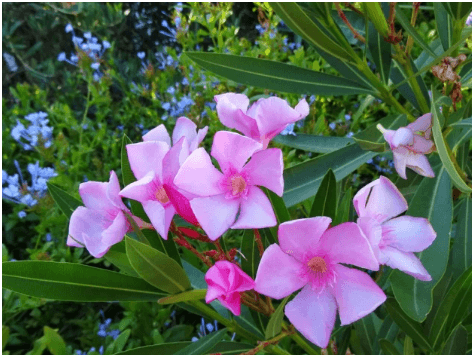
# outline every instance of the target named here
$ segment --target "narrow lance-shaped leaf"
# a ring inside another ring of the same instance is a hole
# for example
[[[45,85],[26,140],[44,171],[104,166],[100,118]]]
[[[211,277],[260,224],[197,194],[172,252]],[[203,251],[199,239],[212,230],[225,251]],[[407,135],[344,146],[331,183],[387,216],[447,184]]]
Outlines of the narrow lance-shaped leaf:
[[[141,279],[111,271],[78,264],[40,261],[22,261],[20,262],[6,262],[2,264],[3,269],[2,276],[3,288],[10,289],[19,293],[36,297],[62,301],[78,301],[89,302],[112,301],[154,301],[166,295]]]
[[[194,343],[190,341],[183,342],[176,342],[159,344],[131,349],[117,354],[122,355],[168,355],[173,354]],[[214,354],[220,353],[221,354],[237,354],[252,350],[255,346],[249,344],[234,342],[223,341],[216,344],[212,349],[207,352],[209,354],[213,353]]]
[[[185,52],[188,57],[204,68],[235,82],[277,91],[289,93],[312,94],[330,96],[338,95],[361,94],[373,94],[371,90],[361,86],[357,83],[344,78],[326,74],[275,61],[223,54],[196,52]]]
[[[437,31],[439,37],[440,37],[442,45],[444,50],[448,50],[451,46],[452,42],[453,28],[451,18],[441,3],[434,2],[433,5]]]
[[[468,334],[465,328],[460,323],[451,333],[446,342],[444,346],[441,354],[446,355],[463,355],[467,354]]]
[[[446,171],[441,165],[438,157],[432,155],[430,162],[435,173],[435,178],[423,178],[411,202],[406,215],[416,217],[423,217],[428,219],[437,235],[433,243],[425,250],[417,254],[423,265],[432,277],[432,281],[422,281],[395,269],[389,278],[396,298],[404,312],[413,319],[420,322],[424,320],[431,309],[432,303],[432,291],[445,272],[449,255],[449,237],[452,221],[452,211],[451,182]]]
[[[389,355],[401,355],[400,351],[394,346],[392,342],[391,342],[386,339],[380,339],[379,342],[380,347],[384,353],[384,354]]]
[[[350,209],[352,205],[352,188],[349,188],[344,194],[342,199],[338,207],[338,210],[336,214],[336,218],[332,223],[333,226],[346,222],[349,220],[349,215]]]
[[[332,170],[330,168],[324,177],[320,186],[315,196],[310,213],[310,217],[323,216],[329,217],[335,220],[336,216],[337,204],[337,200],[336,179]]]
[[[158,302],[160,304],[172,304],[176,303],[181,302],[191,301],[204,299],[206,295],[207,290],[203,289],[199,289],[201,290],[193,290],[187,291],[174,295],[173,295],[159,299]]]
[[[391,47],[390,43],[386,42],[383,38],[378,32],[375,28],[371,22],[369,25],[368,46],[373,59],[375,63],[377,69],[380,74],[383,83],[387,84],[389,79],[391,64],[392,60],[391,53]]]
[[[452,248],[453,260],[452,267],[454,275],[454,278],[461,276],[468,268],[472,266],[472,199],[467,197],[462,199],[461,207],[458,214],[456,232]]]
[[[452,180],[453,184],[462,192],[466,193],[470,193],[472,190],[464,181],[456,167],[457,164],[454,163],[455,159],[451,151],[446,142],[441,130],[441,126],[439,121],[438,110],[435,105],[434,101],[432,101],[431,110],[433,125],[432,129],[433,131],[433,138],[440,158],[447,172]],[[434,92],[432,87],[433,94]]]
[[[373,314],[370,314],[359,320],[354,323],[356,332],[359,338],[360,343],[362,348],[366,354],[372,354],[372,348],[374,339],[377,333],[374,323],[373,318]]]
[[[249,229],[244,231],[241,244],[241,252],[243,255],[241,262],[242,268],[250,277],[255,278],[258,266],[260,259],[259,251],[255,239],[253,230]]]
[[[287,3],[278,2],[270,4],[278,15],[285,23],[289,27],[317,49],[322,49],[326,52],[342,60],[353,62],[351,56],[339,44],[335,42],[329,37],[315,24],[304,10],[300,7],[298,3],[286,2]]]
[[[70,219],[73,212],[76,208],[82,205],[82,202],[72,196],[57,186],[53,184],[48,182],[47,184],[48,190],[54,200],[58,205],[63,213]]]
[[[191,285],[185,272],[177,262],[163,253],[147,245],[143,244],[126,236],[126,252],[132,266],[139,275],[146,281],[152,285],[162,290],[173,294],[190,289]]]
[[[284,314],[284,308],[289,298],[290,297],[286,297],[280,304],[273,314],[272,314],[266,328],[265,335],[265,339],[268,340],[278,335],[282,330],[282,325]]]
[[[317,153],[329,153],[335,151],[353,143],[354,143],[354,140],[350,138],[336,137],[330,137],[317,135],[303,134],[298,134],[297,136],[287,135],[279,135],[274,138],[273,142],[294,148],[306,151]]]

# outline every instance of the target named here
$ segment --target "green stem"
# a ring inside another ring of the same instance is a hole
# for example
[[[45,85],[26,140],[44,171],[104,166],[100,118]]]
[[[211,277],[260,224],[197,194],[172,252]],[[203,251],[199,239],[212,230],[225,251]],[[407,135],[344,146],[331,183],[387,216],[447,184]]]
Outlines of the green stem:
[[[267,345],[266,350],[268,350],[274,354],[283,355],[291,355],[291,353],[290,353],[284,349],[277,345],[271,345],[273,346],[268,346]]]
[[[228,328],[230,332],[234,332],[238,335],[255,343],[259,342],[258,341],[258,337],[247,331],[241,327],[234,321],[225,318],[204,303],[200,301],[190,301],[186,303],[196,308],[209,317],[217,321]]]
[[[414,73],[409,60],[408,58],[404,65],[406,72],[407,76],[410,77],[409,83],[413,90],[417,101],[420,106],[423,113],[429,113],[430,111],[428,104],[425,97],[422,92],[416,77],[415,78]]]
[[[244,353],[241,354],[244,355],[254,355],[256,354],[267,347],[269,347],[273,345],[274,344],[278,343],[278,341],[287,336],[288,336],[288,332],[285,331],[276,336],[269,340],[260,342],[256,347]]]
[[[309,354],[312,355],[319,355],[321,354],[320,350],[318,351],[312,348],[299,334],[300,333],[295,333],[290,336],[299,346]]]
[[[80,127],[80,136],[79,145],[81,148],[82,142],[83,126],[84,126],[87,115],[90,105],[90,98],[91,90],[90,92],[91,79],[92,77],[90,76],[87,83],[87,91],[88,89],[86,101],[86,106],[83,117]]]

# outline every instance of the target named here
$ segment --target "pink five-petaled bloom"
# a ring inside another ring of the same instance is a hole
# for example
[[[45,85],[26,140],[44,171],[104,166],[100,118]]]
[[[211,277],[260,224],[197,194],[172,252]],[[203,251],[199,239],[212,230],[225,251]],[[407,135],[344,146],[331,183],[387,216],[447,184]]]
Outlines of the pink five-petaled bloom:
[[[118,179],[114,171],[111,171],[109,182],[97,182],[91,181],[83,183],[79,186],[79,193],[85,205],[77,208],[72,214],[70,221],[67,245],[77,247],[85,247],[93,257],[99,258],[103,256],[109,249],[113,245],[121,241],[126,233],[133,230],[124,213],[125,212],[129,213],[132,217],[141,228],[146,225],[143,221],[136,217],[132,216],[129,210],[123,203],[119,195],[120,187]]]
[[[403,179],[406,179],[406,167],[410,168],[422,176],[431,177],[435,176],[427,158],[425,155],[435,151],[435,143],[430,139],[432,123],[431,116],[431,112],[420,117],[415,121],[406,127],[402,127],[396,130],[386,130],[378,123],[377,128],[382,132],[385,139],[388,142],[393,153],[394,165],[397,172]]]
[[[240,315],[241,309],[241,305],[240,292],[251,290],[254,288],[255,283],[250,276],[249,276],[236,265],[228,261],[218,261],[206,273],[205,277],[208,287],[205,299],[206,303],[210,303],[217,298],[221,303],[224,306],[230,310],[236,316]]]
[[[189,119],[185,117],[181,117],[177,119],[176,124],[173,131],[172,138],[173,144],[176,145],[181,138],[186,137],[188,146],[190,152],[194,151],[199,145],[207,134],[208,128],[207,126],[201,129],[197,130],[196,124]],[[144,135],[143,138],[144,141],[162,141],[166,143],[171,147],[171,139],[167,131],[165,126],[161,124]]]
[[[309,114],[309,106],[303,98],[294,109],[288,105],[286,101],[277,97],[264,98],[260,99],[249,108],[249,100],[247,96],[243,94],[229,93],[214,96],[214,98],[217,103],[216,109],[220,120],[227,127],[235,129],[247,136],[261,143],[264,150],[268,145],[269,141],[277,135],[289,124],[304,118]]]
[[[420,252],[430,246],[436,237],[436,233],[427,219],[418,217],[404,216],[396,217],[408,209],[406,200],[393,183],[385,177],[381,177],[367,185],[357,192],[353,200],[355,209],[359,217],[358,223],[370,242],[373,250],[380,264],[389,266],[400,270],[421,280],[430,281],[431,277],[418,258],[413,252]]]
[[[238,229],[261,228],[275,226],[277,223],[271,203],[265,194],[258,186],[263,186],[281,196],[283,192],[283,162],[281,149],[271,149],[261,150],[261,144],[249,138],[232,132],[220,131],[215,134],[211,154],[218,161],[222,173],[214,167],[209,156],[203,148],[196,149],[184,162],[174,180],[177,187],[199,197],[192,199],[190,203],[195,216],[203,229],[211,240],[216,240],[229,228]]]
[[[186,137],[182,137],[170,150],[167,143],[162,141],[147,141],[126,146],[128,156],[131,168],[137,180],[124,188],[120,193],[120,195],[137,201],[141,203],[153,226],[163,239],[167,240],[169,227],[176,211],[185,219],[191,223],[197,224],[197,221],[190,207],[188,198],[178,191],[174,185],[173,180],[182,162],[189,154]]]
[[[302,288],[295,298],[286,305],[285,314],[293,325],[309,340],[322,348],[327,346],[336,318],[336,310],[338,310],[342,325],[347,325],[369,314],[385,301],[386,297],[384,293],[367,273],[346,267],[340,264],[350,264],[377,271],[379,266],[369,243],[356,223],[348,222],[328,229],[332,219],[325,217],[315,217],[285,222],[279,226],[278,235],[280,245],[272,244],[265,250],[258,268],[255,283],[255,291],[276,299],[281,299]]]

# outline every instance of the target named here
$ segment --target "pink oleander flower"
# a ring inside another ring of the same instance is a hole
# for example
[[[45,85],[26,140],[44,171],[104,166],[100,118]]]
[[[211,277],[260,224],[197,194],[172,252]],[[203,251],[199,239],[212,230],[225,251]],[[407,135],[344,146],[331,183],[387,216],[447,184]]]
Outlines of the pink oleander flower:
[[[249,108],[249,100],[247,96],[243,94],[229,93],[224,94],[216,95],[214,98],[217,103],[216,107],[219,119],[226,126],[237,130],[249,137],[261,143],[263,149],[267,148],[269,141],[277,135],[289,124],[304,118],[309,114],[309,106],[303,98],[294,109],[290,107],[286,101],[277,97],[264,98],[260,99]]]
[[[169,227],[176,212],[192,224],[198,224],[189,204],[189,199],[179,191],[172,182],[182,162],[189,155],[187,139],[183,136],[170,150],[167,142],[159,141],[147,141],[126,146],[128,156],[131,168],[137,180],[127,186],[121,191],[120,195],[140,202],[156,231],[166,240],[168,236]]]
[[[369,240],[378,262],[382,265],[387,265],[394,269],[398,269],[423,281],[430,281],[431,277],[424,267],[419,259],[413,252],[420,252],[430,246],[436,237],[436,233],[433,229],[428,219],[408,216],[398,216],[408,209],[408,204],[403,196],[392,182],[382,175],[381,177],[362,188],[354,197],[353,202],[356,211],[359,217],[358,224]]]
[[[385,139],[389,144],[392,151],[393,151],[394,165],[397,172],[403,179],[406,179],[406,166],[419,174],[428,177],[434,177],[435,175],[425,155],[435,151],[435,143],[430,139],[432,123],[431,116],[431,112],[420,117],[415,121],[406,127],[402,127],[396,130],[387,130],[378,123],[377,128],[382,132]]]
[[[83,183],[79,186],[79,193],[85,205],[77,208],[72,214],[69,226],[69,232],[66,245],[76,247],[85,247],[93,257],[99,258],[103,256],[109,249],[113,245],[121,241],[126,233],[133,230],[124,213],[125,211],[133,218],[140,228],[148,225],[137,217],[134,217],[123,203],[119,195],[120,187],[118,179],[114,171],[111,171],[109,182],[97,182],[91,181]]]
[[[185,117],[181,117],[177,119],[176,124],[174,128],[172,136],[172,140],[174,145],[183,137],[187,138],[187,143],[189,151],[190,152],[194,151],[199,145],[207,134],[208,128],[207,126],[201,129],[197,130],[196,124],[189,119]],[[165,126],[161,124],[144,135],[143,138],[144,141],[161,141],[166,143],[171,147],[171,139],[167,131]]]
[[[281,149],[271,149],[261,150],[262,144],[239,134],[223,131],[215,133],[211,154],[218,161],[222,173],[214,167],[209,156],[203,148],[197,149],[188,157],[179,170],[174,180],[175,186],[199,197],[192,199],[190,203],[198,222],[211,240],[216,240],[228,229],[242,229],[271,227],[277,224],[271,203],[265,194],[258,186],[264,186],[282,197],[283,191],[283,162]]]
[[[230,310],[236,316],[240,315],[241,309],[241,303],[240,292],[251,290],[254,288],[255,283],[250,276],[249,276],[236,265],[228,261],[218,261],[206,273],[205,277],[208,287],[205,299],[206,303],[210,303],[217,298],[221,303],[224,306]]]
[[[338,310],[342,325],[347,325],[369,314],[385,301],[386,297],[384,293],[367,273],[341,265],[350,264],[377,271],[379,266],[369,243],[356,223],[348,222],[328,229],[332,219],[325,217],[314,217],[316,218],[301,219],[283,223],[279,226],[278,235],[280,245],[272,244],[264,251],[257,273],[255,283],[255,291],[276,299],[281,299],[302,288],[295,298],[286,305],[285,314],[293,325],[309,340],[322,348],[326,348],[336,319],[336,310]]]

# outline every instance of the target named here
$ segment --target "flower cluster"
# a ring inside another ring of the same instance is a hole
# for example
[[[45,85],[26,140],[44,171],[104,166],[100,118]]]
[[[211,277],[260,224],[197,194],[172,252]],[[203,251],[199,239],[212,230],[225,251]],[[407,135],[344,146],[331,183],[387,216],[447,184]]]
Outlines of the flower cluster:
[[[201,320],[201,324],[199,330],[200,330],[197,337],[196,336],[192,337],[191,342],[196,342],[201,338],[207,335],[207,332],[210,333],[214,332],[219,330],[218,326],[218,322],[214,319],[214,323],[205,323],[205,319],[203,317]]]
[[[72,42],[78,53],[71,53],[69,60],[65,52],[60,53],[57,58],[58,61],[64,61],[72,65],[77,66],[79,61],[79,54],[86,54],[93,62],[90,67],[95,70],[94,71],[93,77],[95,81],[99,81],[103,74],[99,71],[100,65],[100,60],[107,49],[111,47],[111,44],[105,40],[100,43],[97,37],[95,37],[89,32],[83,33],[83,38],[76,36],[73,26],[71,24],[67,24],[64,32],[72,34]]]
[[[13,73],[18,71],[18,67],[14,56],[6,52],[3,52],[3,57],[6,63],[9,70],[9,71]]]
[[[210,267],[204,278],[208,285],[205,301],[209,303],[216,299],[235,315],[240,315],[242,303],[269,316],[273,311],[270,301],[264,302],[257,293],[279,300],[297,292],[296,296],[285,306],[285,314],[290,321],[307,339],[323,348],[327,346],[338,312],[342,326],[350,324],[372,312],[386,300],[385,294],[367,273],[354,267],[378,271],[381,265],[387,265],[425,281],[432,279],[414,253],[427,249],[437,236],[427,219],[400,215],[408,209],[407,202],[393,183],[383,176],[364,187],[356,194],[353,201],[359,220],[332,226],[330,217],[315,217],[284,222],[278,228],[278,244],[272,244],[265,250],[257,229],[277,226],[277,221],[272,205],[263,188],[281,197],[283,193],[283,157],[280,149],[268,147],[270,141],[290,124],[300,121],[309,113],[308,103],[303,99],[293,108],[285,101],[276,97],[260,99],[251,105],[244,94],[226,93],[215,96],[217,114],[223,124],[242,133],[219,131],[214,136],[210,154],[199,146],[207,133],[207,127],[198,130],[194,122],[184,117],[178,117],[172,136],[162,124],[143,135],[143,142],[126,145],[128,160],[136,180],[121,190],[116,175],[112,171],[109,183],[89,182],[81,184],[79,191],[85,205],[72,213],[67,244],[71,246],[85,246],[94,257],[103,256],[112,245],[122,240],[125,234],[137,226],[141,229],[155,229],[165,241],[170,230],[176,235],[175,242],[193,253]],[[229,229],[253,229],[261,258],[254,280],[242,270],[236,258],[237,250],[224,251],[217,240]],[[401,142],[397,142],[398,131],[385,136],[396,143],[390,146],[413,145],[413,137],[428,129],[423,119],[409,127],[412,140],[405,140],[408,134],[403,133]],[[134,216],[122,202],[122,197],[140,202],[151,223],[147,223]],[[199,253],[184,237],[214,244],[218,250]],[[205,233],[171,224],[176,214]],[[218,326],[203,326],[202,335]]]
[[[45,148],[49,148],[52,144],[52,136],[53,128],[47,125],[50,122],[47,118],[47,113],[39,111],[39,112],[30,114],[24,117],[31,123],[27,128],[17,119],[17,124],[11,131],[11,135],[14,140],[21,144],[24,150],[30,150],[39,145]]]

